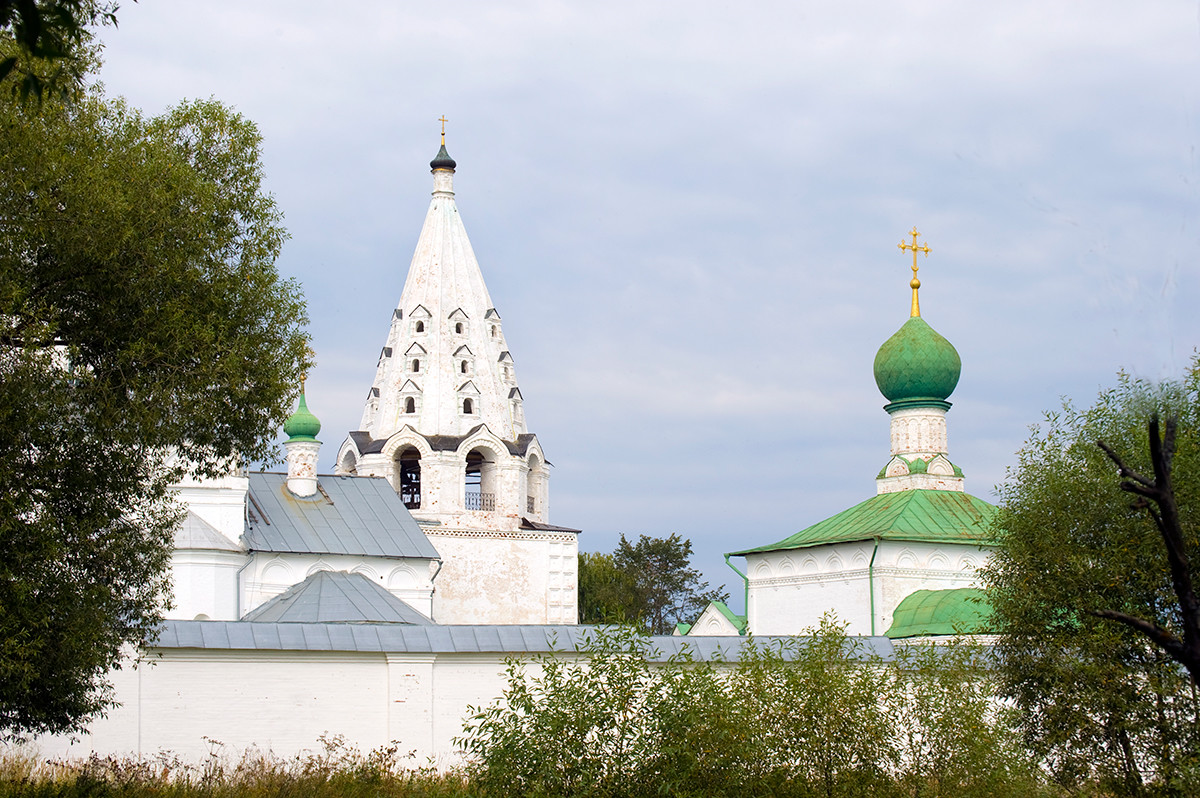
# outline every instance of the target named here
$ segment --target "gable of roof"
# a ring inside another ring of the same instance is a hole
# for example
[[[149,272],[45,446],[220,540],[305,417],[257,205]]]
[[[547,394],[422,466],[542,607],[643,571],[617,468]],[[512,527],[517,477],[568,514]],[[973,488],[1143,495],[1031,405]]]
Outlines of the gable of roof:
[[[976,588],[959,588],[938,590],[919,590],[905,597],[896,608],[891,625],[885,634],[890,640],[918,636],[969,634],[986,634],[992,632],[991,610],[983,590]]]
[[[425,616],[362,574],[326,571],[319,571],[248,613],[242,620],[250,622],[285,623],[369,623],[373,622],[427,625],[431,623]]]
[[[286,488],[286,474],[253,472],[249,474],[248,516],[244,542],[250,551],[337,554],[399,558],[408,557],[437,559],[439,555],[386,479],[380,477],[334,476],[323,475],[318,478],[318,492],[307,498],[297,497]]]
[[[730,626],[737,635],[746,635],[747,616],[735,614],[723,601],[715,600],[710,602],[704,610],[689,627],[687,631],[680,633],[687,635],[700,635],[713,633],[708,631],[714,623],[720,625],[722,620]]]
[[[214,527],[189,509],[184,520],[174,533],[174,548],[180,550],[205,550],[242,552],[243,549]]]
[[[877,495],[776,543],[735,552],[731,556],[762,552],[804,548],[825,544],[875,539],[941,543],[970,543],[989,545],[993,539],[990,532],[990,523],[997,510],[994,505],[963,492],[934,490],[910,490]]]

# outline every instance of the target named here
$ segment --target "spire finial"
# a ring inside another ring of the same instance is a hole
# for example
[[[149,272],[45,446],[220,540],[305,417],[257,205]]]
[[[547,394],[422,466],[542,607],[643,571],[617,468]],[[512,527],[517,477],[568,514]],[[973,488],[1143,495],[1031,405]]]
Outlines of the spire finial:
[[[441,123],[441,143],[443,147],[445,144],[445,123],[449,120],[443,115],[438,119]]]
[[[918,294],[920,282],[917,276],[918,268],[917,254],[922,251],[927,258],[931,249],[927,244],[917,245],[916,239],[921,235],[914,226],[910,233],[913,239],[911,243],[903,241],[897,246],[903,251],[911,251],[913,255],[913,262],[912,267],[913,277],[910,283],[913,292],[912,296],[911,317],[920,317]]]

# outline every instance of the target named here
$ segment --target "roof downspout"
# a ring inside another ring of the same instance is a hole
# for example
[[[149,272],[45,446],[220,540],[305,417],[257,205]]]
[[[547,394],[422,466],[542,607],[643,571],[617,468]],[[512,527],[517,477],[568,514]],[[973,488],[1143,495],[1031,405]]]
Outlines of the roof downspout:
[[[437,567],[430,577],[431,591],[430,620],[433,621],[433,594],[437,591],[434,582],[442,569],[444,564],[443,560],[439,558],[431,560],[434,564],[435,562]]]
[[[874,565],[880,542],[880,537],[873,538],[874,544],[871,558],[868,567],[868,579],[871,637],[876,636],[876,614],[874,585],[873,581]]]
[[[253,563],[254,559],[252,552],[248,551],[246,553],[247,560],[245,564],[239,568],[235,575],[235,585],[236,589],[235,606],[235,620],[241,620],[242,614],[242,594],[243,590],[242,581],[242,573]]]
[[[725,564],[741,577],[744,583],[744,602],[743,611],[746,617],[747,623],[747,628],[749,625],[749,610],[748,606],[749,590],[748,578],[746,574],[737,569],[730,561],[731,554],[725,554],[724,557]]]

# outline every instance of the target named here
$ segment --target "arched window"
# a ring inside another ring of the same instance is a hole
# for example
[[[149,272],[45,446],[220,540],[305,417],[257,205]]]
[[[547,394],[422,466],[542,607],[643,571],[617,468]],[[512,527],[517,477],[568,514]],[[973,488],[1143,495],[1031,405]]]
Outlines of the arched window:
[[[419,372],[420,368],[420,363],[419,359],[414,359],[412,362],[412,369],[411,367],[412,372]]]
[[[405,399],[405,412],[410,414],[415,413],[415,400],[412,396]]]
[[[465,398],[463,402],[463,410],[464,414],[473,414],[473,403],[471,398]]]
[[[498,331],[496,326],[492,324],[491,329],[491,337],[495,338],[497,337],[497,333]]]
[[[463,325],[460,321],[455,324],[455,334],[463,334]]]
[[[483,511],[494,511],[496,507],[495,463],[490,453],[479,450],[474,450],[466,457],[464,508],[468,510]]]
[[[425,326],[423,321],[417,321],[415,325],[415,331],[418,333],[425,333]]]
[[[408,509],[419,509],[421,504],[421,494],[420,481],[421,475],[420,452],[409,447],[396,457],[396,469],[398,478],[396,481],[397,489],[403,502]]]
[[[460,367],[461,373],[465,374],[468,373],[468,362],[465,360],[463,360]]]

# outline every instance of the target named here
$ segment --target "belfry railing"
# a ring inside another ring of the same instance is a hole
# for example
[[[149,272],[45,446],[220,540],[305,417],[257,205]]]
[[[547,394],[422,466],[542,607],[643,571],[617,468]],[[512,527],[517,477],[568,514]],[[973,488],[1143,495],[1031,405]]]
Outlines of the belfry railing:
[[[465,494],[464,506],[466,510],[491,511],[495,511],[495,494],[491,493],[472,493],[470,492]]]

